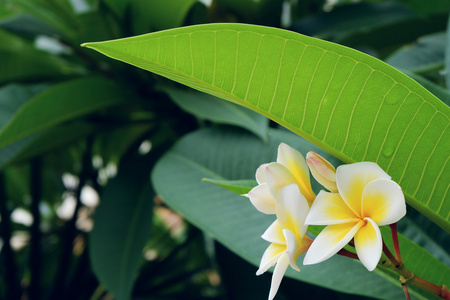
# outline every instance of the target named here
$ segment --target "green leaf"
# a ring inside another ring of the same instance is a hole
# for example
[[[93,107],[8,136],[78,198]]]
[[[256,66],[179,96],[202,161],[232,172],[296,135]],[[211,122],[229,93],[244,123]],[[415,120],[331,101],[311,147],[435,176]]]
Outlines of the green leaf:
[[[45,153],[52,149],[66,145],[82,137],[84,137],[98,130],[98,128],[88,123],[74,122],[75,123],[65,124],[47,129],[42,132],[36,133],[28,137],[0,149],[0,170],[11,164],[27,160],[31,158]]]
[[[65,121],[71,120],[94,112],[105,108],[130,102],[130,94],[121,86],[112,81],[99,78],[85,78],[62,83],[54,86],[41,93],[22,106],[10,121],[4,126],[0,132],[0,147],[3,147],[37,132],[59,124]]]
[[[159,74],[199,90],[245,106],[262,114],[312,142],[345,162],[376,161],[403,189],[410,204],[450,233],[450,194],[447,189],[450,178],[449,155],[443,155],[450,147],[450,108],[409,77],[373,57],[348,48],[280,29],[240,24],[209,24],[169,30],[120,40],[83,44],[111,57]]]
[[[218,180],[210,178],[203,178],[202,180],[209,183],[212,183],[227,189],[235,193],[240,195],[247,194],[251,189],[257,185],[257,182],[254,180],[245,179],[239,180]]]
[[[101,203],[97,209],[94,217],[95,227],[89,235],[90,256],[94,271],[100,282],[119,300],[129,299],[142,256],[142,251],[150,233],[152,214],[153,194],[147,179],[149,168],[148,161],[142,159],[129,162],[119,169],[118,175],[108,183],[101,196]]]
[[[268,119],[261,115],[241,106],[229,102],[225,102],[211,95],[191,90],[185,90],[168,87],[163,87],[162,90],[166,92],[174,102],[184,110],[192,114],[201,119],[204,119],[223,124],[227,124],[239,126],[248,130],[259,136],[262,140],[267,141]]]
[[[256,266],[269,243],[259,237],[274,220],[274,216],[259,213],[248,201],[243,201],[242,197],[220,187],[200,181],[205,177],[220,180],[227,178],[234,180],[253,177],[256,169],[260,164],[275,161],[277,148],[280,142],[285,142],[305,155],[308,150],[317,151],[328,159],[332,157],[315,146],[291,133],[279,130],[271,130],[269,143],[265,144],[256,137],[246,133],[235,130],[206,129],[192,133],[179,141],[172,150],[162,157],[153,170],[152,181],[157,192],[167,204],[180,213],[190,222],[210,235],[231,250]],[[338,255],[318,265],[300,266],[302,272],[289,271],[287,275],[293,278],[342,292],[368,296],[376,296],[382,299],[402,299],[403,293],[396,276],[377,269],[373,272],[369,272],[358,262]],[[432,278],[443,276],[435,284],[448,282],[450,278],[450,269],[428,253],[419,250],[409,241],[401,238],[402,252],[405,248],[405,263],[425,276],[433,272]],[[413,291],[411,292],[419,299],[427,299]]]
[[[51,79],[85,74],[85,70],[49,53],[37,49],[30,43],[4,30],[0,29],[0,84],[7,82],[20,80],[45,79]]]
[[[76,35],[76,31],[80,26],[76,16],[73,11],[70,1],[66,0],[4,0],[6,4],[16,8],[41,20],[65,35],[72,37]]]
[[[405,46],[395,52],[385,60],[389,64],[398,69],[403,69],[418,73],[426,73],[430,71],[438,70],[443,68],[446,42],[446,33],[444,32],[443,32],[425,36],[417,40],[417,42],[412,45]]]

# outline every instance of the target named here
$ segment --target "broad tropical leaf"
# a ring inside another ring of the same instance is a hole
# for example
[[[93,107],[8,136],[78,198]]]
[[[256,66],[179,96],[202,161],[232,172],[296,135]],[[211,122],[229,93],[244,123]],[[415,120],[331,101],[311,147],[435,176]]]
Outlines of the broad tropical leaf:
[[[448,150],[450,146],[450,108],[409,77],[375,58],[351,49],[284,30],[243,24],[210,24],[175,29],[129,38],[111,41],[84,44],[111,57],[159,74],[194,88],[253,109],[314,143],[345,162],[375,161],[400,184],[406,195],[409,203],[450,233],[450,195],[449,191],[450,169]]]
[[[37,95],[27,102],[26,102],[0,131],[0,147],[3,147],[39,131],[72,119],[86,115],[105,108],[130,102],[130,94],[121,86],[116,84],[112,81],[99,78],[84,78],[66,82],[56,85]]]

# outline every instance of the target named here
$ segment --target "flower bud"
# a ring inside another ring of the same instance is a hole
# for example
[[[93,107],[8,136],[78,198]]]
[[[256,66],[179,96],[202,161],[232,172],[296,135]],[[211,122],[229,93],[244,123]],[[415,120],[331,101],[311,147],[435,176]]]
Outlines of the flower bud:
[[[334,167],[324,158],[315,152],[309,151],[306,156],[306,160],[310,170],[313,176],[316,180],[318,182],[324,187],[333,193],[337,193],[338,191],[336,184],[336,171]]]

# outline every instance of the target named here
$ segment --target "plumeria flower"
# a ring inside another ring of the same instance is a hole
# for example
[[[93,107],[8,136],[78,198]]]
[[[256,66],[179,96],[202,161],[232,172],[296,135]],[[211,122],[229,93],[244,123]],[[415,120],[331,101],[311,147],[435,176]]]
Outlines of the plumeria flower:
[[[335,193],[338,192],[336,184],[336,171],[334,167],[324,158],[315,152],[309,151],[306,156],[306,161],[313,176],[316,180],[320,184],[331,192]]]
[[[358,257],[364,266],[370,271],[374,270],[378,263],[382,253],[382,237],[378,226],[391,224],[400,220],[406,213],[405,199],[401,189],[377,164],[369,162],[361,162],[353,164],[338,166],[336,173],[336,182],[339,193],[330,193],[322,191],[318,194],[311,208],[306,220],[306,224],[313,225],[328,225],[317,237],[312,244],[304,259],[304,265],[319,263],[329,258],[335,254],[354,238],[354,244]]]
[[[275,204],[278,191],[283,187],[290,184],[297,184],[301,193],[311,205],[315,197],[311,187],[308,167],[304,158],[301,153],[286,144],[281,143],[278,148],[277,162],[270,163],[261,165],[256,172],[256,178],[258,185],[251,190],[248,194],[243,196],[248,197],[254,206],[260,211],[267,214],[276,214]]]
[[[263,233],[262,238],[272,243],[264,253],[258,270],[256,274],[261,275],[271,267],[276,264],[272,278],[271,286],[269,294],[269,300],[273,299],[277,292],[283,277],[289,265],[297,271],[300,271],[296,263],[298,257],[308,249],[312,241],[309,237],[305,235],[307,227],[304,223],[309,210],[309,205],[306,199],[300,192],[297,184],[290,184],[280,189],[276,201],[276,212],[277,220]]]

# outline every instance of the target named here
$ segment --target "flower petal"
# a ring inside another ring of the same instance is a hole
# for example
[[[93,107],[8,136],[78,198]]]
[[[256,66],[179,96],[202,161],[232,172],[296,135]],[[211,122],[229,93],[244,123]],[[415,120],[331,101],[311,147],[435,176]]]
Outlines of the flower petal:
[[[284,245],[286,245],[286,241],[285,237],[283,233],[283,229],[280,224],[278,220],[275,220],[264,233],[261,237],[265,240],[269,242]]]
[[[285,166],[291,173],[296,179],[298,185],[302,193],[305,197],[311,204],[315,196],[311,188],[310,179],[309,169],[305,159],[301,153],[293,148],[284,143],[281,143],[278,148],[277,162]]]
[[[320,184],[331,192],[336,193],[338,192],[336,182],[336,171],[333,165],[324,158],[315,152],[309,151],[306,156],[306,160],[312,175],[316,180]]]
[[[359,229],[354,238],[355,247],[358,257],[362,263],[369,271],[373,271],[376,267],[381,257],[382,253],[382,237],[379,229],[375,222],[369,218],[365,218],[366,224]]]
[[[309,205],[307,201],[304,197],[300,192],[298,186],[295,184],[290,184],[280,189],[276,201],[276,212],[277,218],[281,225],[283,229],[289,229],[296,236],[300,239],[306,233],[307,227],[303,224],[305,224],[305,220],[309,210]]]
[[[382,170],[376,163],[370,162],[362,162],[346,165],[342,165],[337,168],[336,175],[336,181],[339,192],[344,200],[357,216],[361,216],[361,206],[362,196],[364,189],[368,183],[376,179],[381,178],[391,179],[391,177]]]
[[[268,214],[274,214],[276,213],[275,209],[276,201],[269,189],[268,184],[264,183],[253,188],[246,196],[250,199],[251,203],[255,206],[256,209],[263,213]]]
[[[360,227],[364,225],[364,220],[359,222],[352,222],[343,224],[331,225],[327,226],[316,238],[313,242],[311,246],[305,256],[303,263],[305,265],[307,265],[319,263],[329,258],[335,254],[345,246],[354,236]]]
[[[269,294],[269,300],[272,300],[275,296],[278,290],[283,277],[289,265],[289,262],[286,253],[283,253],[280,257],[274,270],[272,278],[270,291]]]
[[[338,193],[329,193],[322,190],[317,196],[312,205],[309,213],[306,219],[306,224],[311,225],[329,225],[346,223],[351,222],[357,222],[360,220],[347,205]]]
[[[391,180],[380,178],[368,183],[363,193],[362,200],[362,209],[363,217],[369,217],[379,226],[391,224],[399,221],[406,213],[406,208],[405,199],[400,186],[398,184]]]
[[[269,268],[276,264],[279,259],[281,255],[285,253],[286,247],[285,245],[274,244],[272,243],[265,251],[261,260],[259,269],[257,270],[256,275],[260,275],[267,271]]]
[[[286,252],[289,262],[290,266],[295,270],[299,272],[300,270],[296,263],[296,261],[301,253],[300,254],[299,248],[300,250],[300,246],[295,236],[290,230],[286,229],[285,228],[282,232],[284,235],[286,242],[287,246],[286,247]]]
[[[266,168],[266,182],[268,186],[270,191],[274,197],[276,197],[280,189],[285,186],[290,184],[297,183],[295,178],[286,167],[281,164],[277,163],[269,163]]]
[[[265,177],[265,170],[268,164],[268,163],[264,164],[263,164],[257,169],[256,174],[255,176],[258,183],[259,184],[265,183],[266,182]]]

